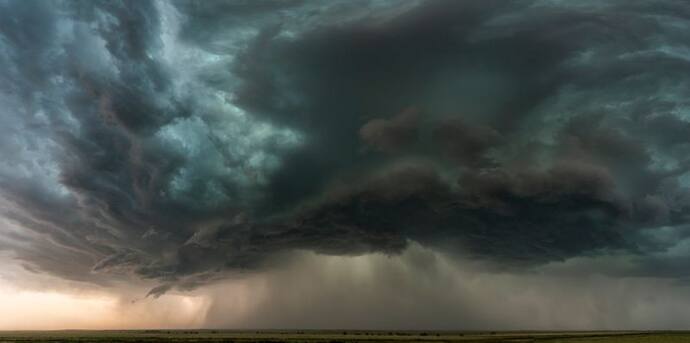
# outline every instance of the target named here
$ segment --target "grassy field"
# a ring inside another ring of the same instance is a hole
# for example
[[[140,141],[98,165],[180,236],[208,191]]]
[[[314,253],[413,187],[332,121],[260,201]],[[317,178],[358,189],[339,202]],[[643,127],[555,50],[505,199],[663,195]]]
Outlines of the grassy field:
[[[690,342],[690,332],[516,332],[464,332],[400,331],[395,332],[381,331],[236,331],[211,330],[146,330],[138,331],[0,331],[0,343],[19,342],[232,342],[261,343],[276,342],[333,343],[364,342],[380,343],[389,342],[397,343],[410,342],[483,342],[487,343],[498,342],[524,342],[579,343],[595,342],[604,343],[614,342],[631,343],[673,343]]]

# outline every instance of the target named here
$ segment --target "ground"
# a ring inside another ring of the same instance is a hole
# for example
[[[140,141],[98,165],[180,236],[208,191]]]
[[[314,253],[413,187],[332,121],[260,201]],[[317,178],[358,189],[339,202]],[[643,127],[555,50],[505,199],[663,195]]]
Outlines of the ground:
[[[483,342],[487,343],[516,342],[585,343],[589,342],[604,343],[614,342],[631,343],[661,343],[690,342],[690,332],[644,332],[640,331],[622,332],[485,332],[386,331],[236,331],[213,330],[145,330],[137,331],[0,331],[0,343],[29,342],[199,342],[233,342],[260,343],[276,342],[333,343],[364,342],[378,343],[391,342],[397,343],[414,342]]]

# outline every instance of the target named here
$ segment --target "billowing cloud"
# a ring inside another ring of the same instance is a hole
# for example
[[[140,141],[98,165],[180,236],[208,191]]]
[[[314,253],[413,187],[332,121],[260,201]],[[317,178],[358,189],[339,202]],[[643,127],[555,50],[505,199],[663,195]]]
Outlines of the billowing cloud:
[[[690,120],[688,116],[687,39],[690,5],[677,1],[404,1],[319,2],[307,1],[29,1],[0,0],[0,190],[0,248],[28,270],[101,285],[132,278],[153,283],[150,295],[157,297],[173,289],[190,290],[228,278],[263,272],[286,263],[280,257],[298,250],[345,257],[368,253],[401,254],[415,243],[457,258],[481,262],[488,268],[518,273],[579,259],[626,259],[625,266],[589,264],[584,269],[615,275],[685,279],[688,258]]]

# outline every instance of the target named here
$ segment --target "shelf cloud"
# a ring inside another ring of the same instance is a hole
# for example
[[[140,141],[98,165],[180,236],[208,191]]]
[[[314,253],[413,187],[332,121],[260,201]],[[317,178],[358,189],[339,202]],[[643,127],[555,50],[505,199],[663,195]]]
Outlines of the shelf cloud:
[[[412,247],[479,264],[487,270],[525,276],[537,270],[566,274],[599,273],[611,278],[645,277],[680,283],[688,278],[690,230],[690,115],[687,94],[690,86],[687,32],[690,21],[690,5],[682,1],[329,1],[4,1],[0,1],[0,217],[0,251],[32,273],[46,273],[62,279],[104,286],[131,279],[151,283],[150,297],[212,286],[223,280],[274,272],[289,264],[282,257],[298,252],[328,258],[377,254],[400,257]],[[574,269],[575,261],[590,261]]]

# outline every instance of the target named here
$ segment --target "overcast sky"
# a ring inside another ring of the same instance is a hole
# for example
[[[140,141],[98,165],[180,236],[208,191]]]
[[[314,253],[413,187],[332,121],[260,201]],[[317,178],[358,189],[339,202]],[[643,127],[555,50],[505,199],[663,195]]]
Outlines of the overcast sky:
[[[690,299],[690,35],[690,3],[683,0],[556,0],[366,1],[236,0],[174,1],[0,0],[0,304],[18,315],[0,319],[0,329],[191,327],[256,328],[468,329],[686,329]]]

